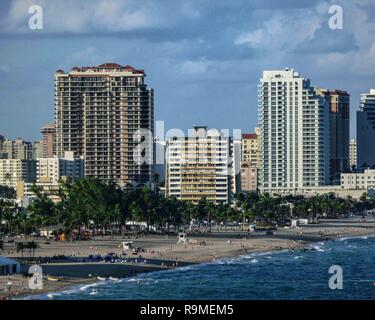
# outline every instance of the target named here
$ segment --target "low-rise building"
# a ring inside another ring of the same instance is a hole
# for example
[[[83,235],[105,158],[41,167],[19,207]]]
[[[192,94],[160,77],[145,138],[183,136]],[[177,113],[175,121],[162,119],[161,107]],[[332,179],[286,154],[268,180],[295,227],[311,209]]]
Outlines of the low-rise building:
[[[346,198],[350,196],[351,198],[356,199],[360,199],[363,194],[368,194],[370,193],[365,190],[346,190],[341,188],[341,186],[337,185],[334,185],[330,186],[310,187],[306,187],[300,190],[298,194],[303,196],[308,197],[318,196],[326,194],[333,194],[337,197],[342,198]]]
[[[58,202],[61,200],[58,194],[59,188],[59,183],[39,182],[35,182],[31,183],[23,181],[19,181],[16,188],[17,194],[17,199],[21,206],[26,207],[32,203],[33,199],[35,199],[35,195],[33,191],[33,187],[35,186],[40,189],[43,193],[47,194],[50,199],[54,202]]]
[[[65,152],[64,158],[43,158],[37,159],[36,172],[36,181],[42,183],[57,183],[63,178],[67,178],[72,180],[84,177],[84,162],[83,158],[79,158],[75,157],[73,152]]]
[[[348,190],[375,190],[375,169],[368,169],[363,172],[359,172],[345,173],[341,174],[341,189]]]

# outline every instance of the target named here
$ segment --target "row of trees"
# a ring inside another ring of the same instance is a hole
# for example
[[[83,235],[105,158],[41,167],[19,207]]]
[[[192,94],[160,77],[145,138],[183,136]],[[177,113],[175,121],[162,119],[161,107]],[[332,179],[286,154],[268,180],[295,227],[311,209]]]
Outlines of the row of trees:
[[[273,197],[251,193],[243,193],[235,195],[233,205],[212,203],[203,198],[197,204],[181,201],[175,198],[166,198],[157,190],[153,191],[147,188],[139,189],[122,189],[113,183],[106,183],[94,178],[85,178],[69,183],[62,183],[57,194],[62,200],[55,204],[47,194],[35,186],[33,192],[37,196],[27,210],[20,211],[11,200],[0,200],[0,233],[22,234],[30,234],[43,227],[59,225],[66,233],[71,234],[74,230],[80,235],[82,230],[92,229],[117,231],[123,230],[126,223],[131,221],[146,222],[147,226],[160,227],[168,230],[170,226],[180,227],[189,225],[192,220],[220,223],[225,226],[231,222],[245,222],[262,221],[268,223],[273,223],[290,217],[334,217],[352,212],[358,213],[375,208],[375,199],[364,196],[358,201],[351,198],[342,199],[330,194],[308,198],[300,196]]]
[[[16,190],[13,188],[7,186],[1,185],[0,186],[0,198],[7,199],[15,199],[16,197]]]

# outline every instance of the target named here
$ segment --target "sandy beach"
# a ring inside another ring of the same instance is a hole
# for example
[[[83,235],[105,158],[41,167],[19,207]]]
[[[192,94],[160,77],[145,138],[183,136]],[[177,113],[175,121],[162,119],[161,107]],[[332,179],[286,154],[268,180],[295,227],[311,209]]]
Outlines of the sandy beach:
[[[97,277],[107,278],[112,277],[122,278],[145,272],[177,267],[188,264],[209,262],[217,259],[236,256],[258,251],[268,251],[304,248],[309,242],[332,240],[341,237],[348,237],[370,235],[375,235],[375,220],[371,217],[362,223],[358,217],[348,219],[324,220],[317,224],[307,225],[297,229],[278,228],[274,235],[266,235],[264,231],[257,231],[252,233],[236,231],[226,232],[196,233],[188,234],[190,242],[177,244],[177,236],[170,236],[152,235],[122,238],[98,237],[92,240],[75,242],[63,241],[56,242],[43,239],[36,240],[41,248],[36,250],[35,257],[42,268],[44,275],[63,277],[61,281],[56,282],[45,280],[43,290],[37,290],[31,291],[28,287],[28,280],[19,275],[10,277],[4,276],[0,277],[0,297],[12,297],[47,292],[60,291],[69,286],[97,282]],[[133,241],[133,246],[142,250],[135,256],[131,252],[125,257],[121,257],[121,263],[86,262],[88,255],[99,255],[103,257],[110,252],[122,256],[121,241]],[[4,249],[0,254],[11,258],[20,259],[20,253],[16,252],[14,244],[5,243]],[[45,264],[45,257],[50,258],[63,255],[67,256],[65,260],[54,259]],[[12,282],[11,292],[7,292],[5,288],[8,281]],[[15,241],[26,241],[31,239],[20,238]],[[27,265],[23,265],[23,271],[27,270]],[[28,257],[28,252],[24,252],[24,256]]]

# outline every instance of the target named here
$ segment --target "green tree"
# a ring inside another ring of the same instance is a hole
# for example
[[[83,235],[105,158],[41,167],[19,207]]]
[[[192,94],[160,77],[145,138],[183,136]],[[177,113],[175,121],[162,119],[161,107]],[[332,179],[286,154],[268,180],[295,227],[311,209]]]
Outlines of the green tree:
[[[26,249],[26,246],[24,242],[17,242],[16,247],[17,252],[21,252],[21,255],[23,259],[24,250]]]
[[[34,260],[36,248],[37,250],[39,247],[39,245],[34,241],[30,241],[25,244],[25,249],[28,249],[29,250],[30,258]]]

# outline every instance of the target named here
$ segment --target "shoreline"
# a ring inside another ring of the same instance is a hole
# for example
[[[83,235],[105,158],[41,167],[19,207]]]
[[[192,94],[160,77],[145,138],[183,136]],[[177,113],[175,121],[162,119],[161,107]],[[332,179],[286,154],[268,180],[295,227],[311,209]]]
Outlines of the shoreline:
[[[141,257],[131,258],[127,263],[75,262],[65,262],[41,264],[45,274],[57,276],[64,275],[63,279],[57,282],[45,281],[43,290],[32,291],[25,286],[26,280],[20,275],[12,276],[11,282],[21,282],[7,295],[7,299],[22,299],[27,297],[32,300],[32,296],[51,293],[51,294],[69,290],[79,286],[94,284],[104,282],[97,279],[96,276],[108,278],[112,277],[122,279],[148,272],[167,270],[175,264],[174,268],[195,264],[209,263],[215,260],[237,257],[258,252],[276,252],[282,250],[296,250],[305,248],[310,244],[324,241],[335,241],[348,238],[360,238],[364,236],[375,236],[375,220],[372,219],[365,223],[347,219],[312,225],[308,225],[296,230],[279,228],[274,235],[267,236],[259,232],[244,238],[244,233],[236,232],[190,235],[191,239],[197,240],[199,244],[176,244],[176,238],[158,237],[151,236],[133,240],[137,244],[143,244],[143,248],[147,248],[146,252],[142,252]],[[108,240],[98,240],[97,244],[101,244],[108,250]],[[0,277],[0,283],[1,287],[8,281],[8,277]],[[143,260],[147,263],[134,263],[134,259]],[[96,275],[91,278],[86,277],[90,273]],[[5,293],[0,291],[0,297]]]

